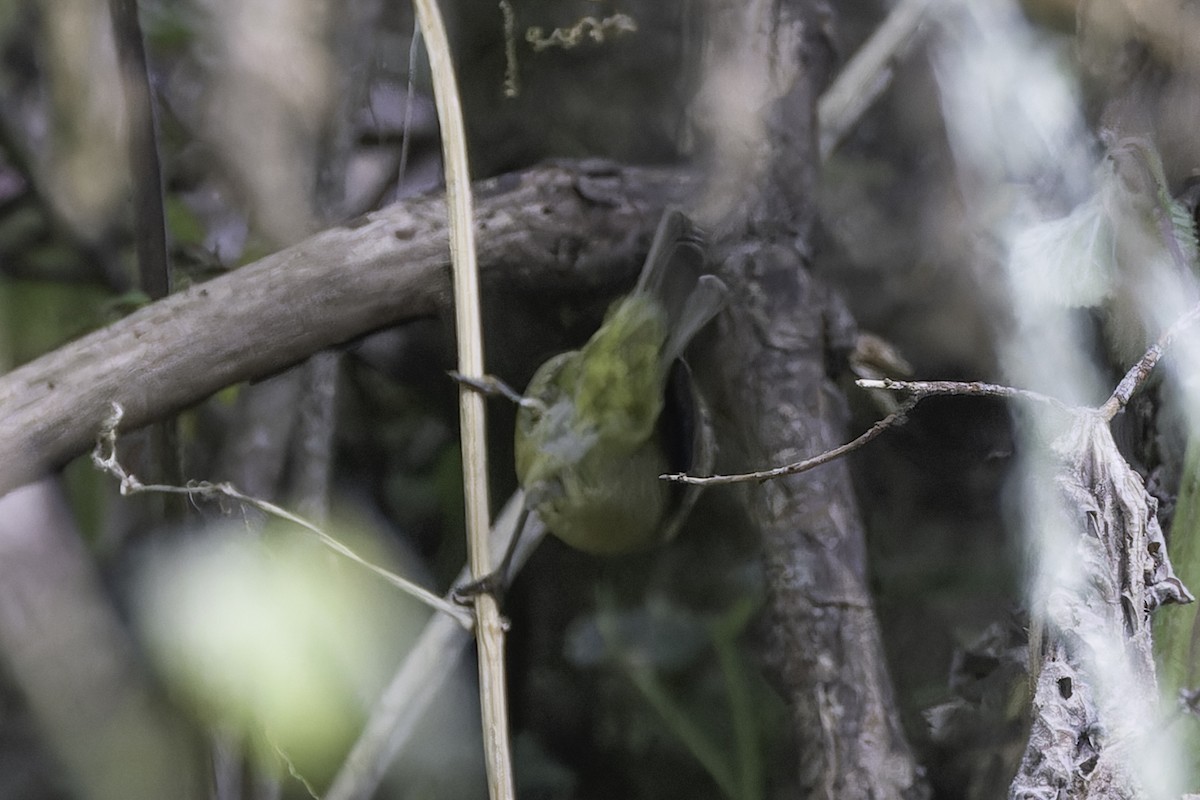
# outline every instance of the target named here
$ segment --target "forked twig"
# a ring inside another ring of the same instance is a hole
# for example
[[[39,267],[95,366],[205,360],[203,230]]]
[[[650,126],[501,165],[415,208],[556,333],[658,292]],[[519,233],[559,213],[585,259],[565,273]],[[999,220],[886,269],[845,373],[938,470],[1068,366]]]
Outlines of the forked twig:
[[[862,447],[890,428],[897,427],[906,421],[908,413],[923,399],[937,395],[995,396],[1010,398],[1021,398],[1051,405],[1061,411],[1071,411],[1070,407],[1058,399],[1028,390],[981,382],[935,381],[900,381],[885,379],[857,379],[856,385],[868,389],[882,389],[907,393],[911,396],[895,411],[878,421],[862,434],[849,442],[810,458],[778,467],[746,473],[705,476],[694,476],[683,473],[661,474],[659,479],[698,485],[711,485],[761,481],[805,472],[833,461]]]
[[[697,485],[713,485],[752,481],[764,481],[772,478],[801,473],[835,460],[861,447],[880,435],[889,428],[902,424],[906,420],[906,416],[919,401],[922,396],[914,395],[906,400],[898,409],[877,422],[870,428],[852,441],[808,459],[779,467],[750,473],[740,474],[704,476],[692,476],[685,473],[660,474],[660,479],[681,483]]]
[[[923,398],[938,395],[988,396],[1026,400],[1047,405],[1066,413],[1077,413],[1085,409],[1076,408],[1054,397],[1030,390],[983,382],[933,381],[905,381],[885,379],[858,379],[855,384],[864,389],[880,389],[906,393],[911,395],[897,410],[878,421],[862,434],[849,442],[810,458],[778,467],[745,473],[723,475],[695,476],[684,473],[661,474],[659,479],[697,485],[712,485],[762,481],[805,472],[833,461],[862,447],[890,428],[904,424],[909,413]],[[1105,403],[1092,411],[1108,422],[1125,408],[1133,394],[1143,385],[1168,348],[1187,328],[1200,320],[1200,303],[1172,324],[1168,329],[1129,370]]]

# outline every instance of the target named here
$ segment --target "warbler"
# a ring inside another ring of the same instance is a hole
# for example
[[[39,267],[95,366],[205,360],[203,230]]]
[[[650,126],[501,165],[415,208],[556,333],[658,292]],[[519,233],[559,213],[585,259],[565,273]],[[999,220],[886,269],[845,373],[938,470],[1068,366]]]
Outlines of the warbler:
[[[723,281],[705,272],[706,244],[703,235],[684,213],[669,209],[661,221],[635,289],[611,306],[602,325],[582,348],[549,358],[533,375],[516,416],[515,470],[529,509],[537,512],[549,531],[576,549],[597,554],[620,554],[644,549],[673,538],[697,493],[658,479],[661,473],[692,468],[698,455],[711,461],[711,440],[689,375],[680,359],[691,340],[723,308],[728,292]],[[696,419],[691,436],[670,435],[677,406]],[[669,384],[682,389],[665,419],[664,412]]]

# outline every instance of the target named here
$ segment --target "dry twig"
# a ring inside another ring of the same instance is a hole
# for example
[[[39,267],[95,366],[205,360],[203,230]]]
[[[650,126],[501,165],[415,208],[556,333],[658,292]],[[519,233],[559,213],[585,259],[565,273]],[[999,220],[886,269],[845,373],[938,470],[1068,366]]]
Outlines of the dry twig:
[[[820,99],[818,112],[821,123],[819,135],[819,151],[822,159],[827,159],[861,117],[887,89],[891,82],[897,62],[918,38],[920,26],[934,0],[905,0],[895,7],[866,43],[861,47]]]
[[[91,456],[93,464],[102,471],[118,479],[121,496],[151,493],[182,495],[192,499],[215,501],[227,498],[303,528],[313,534],[323,545],[374,573],[389,583],[431,607],[452,617],[465,629],[470,630],[475,620],[461,606],[438,596],[402,577],[364,558],[335,538],[306,520],[270,502],[244,494],[228,483],[190,482],[184,486],[157,484],[145,484],[121,465],[117,457],[116,432],[124,415],[124,410],[118,403],[112,403],[112,414],[102,427]]]
[[[1116,447],[1108,425],[1150,375],[1168,347],[1200,317],[1200,305],[1178,319],[1128,372],[1100,408],[1074,408],[1055,398],[1027,390],[979,382],[858,380],[858,386],[909,393],[906,403],[853,442],[798,463],[745,475],[696,478],[665,476],[675,480],[715,483],[758,481],[804,471],[848,453],[897,424],[923,398],[935,395],[992,396],[1026,400],[1068,415],[1066,429],[1051,445],[1046,480],[1036,481],[1030,506],[1036,531],[1059,560],[1043,556],[1038,568],[1047,573],[1048,591],[1039,597],[1030,632],[1030,676],[1034,692],[1032,729],[1025,755],[1012,787],[1013,794],[1036,794],[1043,786],[1070,787],[1071,796],[1107,796],[1118,787],[1149,789],[1158,778],[1162,748],[1150,744],[1158,729],[1157,686],[1150,634],[1150,613],[1163,604],[1192,602],[1194,598],[1174,573],[1156,513],[1156,502]]]
[[[1105,403],[1095,410],[1074,408],[1054,397],[1030,390],[983,382],[933,381],[904,381],[889,379],[860,379],[855,382],[860,388],[887,390],[905,393],[911,395],[900,408],[875,423],[864,433],[847,443],[798,462],[754,472],[725,475],[695,476],[682,473],[663,474],[659,478],[670,481],[698,485],[712,485],[761,481],[802,473],[840,458],[872,441],[886,430],[904,423],[909,412],[924,398],[937,395],[988,396],[1025,400],[1050,406],[1059,411],[1077,415],[1084,411],[1098,414],[1105,421],[1109,421],[1124,409],[1132,396],[1145,382],[1168,348],[1186,328],[1200,320],[1200,304],[1174,323],[1129,370]]]
[[[873,440],[890,428],[897,427],[906,421],[908,413],[924,398],[936,395],[963,395],[1020,398],[1048,404],[1062,411],[1071,411],[1069,407],[1055,398],[1027,390],[980,382],[930,381],[899,381],[888,379],[859,379],[856,384],[865,389],[880,389],[904,392],[911,395],[898,409],[875,423],[864,433],[847,443],[804,460],[760,471],[727,475],[695,476],[679,473],[660,475],[661,479],[688,484],[711,485],[761,481],[805,472],[831,462],[856,450]]]
[[[778,477],[802,473],[835,460],[861,447],[876,438],[889,428],[903,424],[908,414],[922,397],[915,395],[905,401],[898,409],[877,422],[865,432],[848,443],[824,452],[814,457],[798,462],[771,469],[742,474],[701,476],[692,476],[685,473],[675,473],[660,475],[660,479],[695,485],[711,485],[726,484],[749,481],[762,481]]]
[[[447,33],[436,0],[415,0],[414,6],[428,52],[441,133],[451,238],[455,321],[459,371],[466,375],[484,375],[484,364],[478,270],[475,247],[473,201],[468,164],[465,127]],[[475,596],[475,607],[484,749],[491,800],[510,800],[515,794],[508,720],[504,654],[504,626],[496,598],[483,592]],[[487,540],[490,521],[484,398],[478,393],[460,386],[459,399],[469,564],[476,580],[492,572]]]
[[[1163,334],[1128,371],[1111,395],[1098,411],[1109,421],[1124,409],[1133,395],[1145,382],[1169,346],[1181,335],[1184,330],[1200,320],[1200,305],[1197,305],[1170,326]]]
[[[438,614],[431,619],[395,673],[390,683],[372,709],[371,716],[325,796],[325,800],[366,800],[375,794],[390,764],[409,742],[417,724],[431,704],[469,643],[469,633]],[[519,492],[512,497],[498,516],[490,537],[490,550],[495,559],[508,550],[524,505],[524,495]],[[510,577],[517,573],[545,536],[545,528],[535,516],[528,519],[511,560]],[[471,580],[471,571],[464,567],[454,585],[463,585]]]

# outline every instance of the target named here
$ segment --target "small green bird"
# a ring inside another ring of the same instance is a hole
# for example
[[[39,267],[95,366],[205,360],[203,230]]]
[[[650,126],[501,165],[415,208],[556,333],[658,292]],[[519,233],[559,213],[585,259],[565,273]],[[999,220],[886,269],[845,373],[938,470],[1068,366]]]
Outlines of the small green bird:
[[[663,412],[669,385],[683,384],[684,403],[695,409],[696,396],[680,359],[689,342],[724,306],[728,289],[717,277],[705,273],[705,239],[688,217],[678,210],[669,210],[662,219],[635,290],[611,306],[601,327],[581,349],[554,356],[537,370],[528,386],[516,420],[515,455],[517,477],[526,494],[528,509],[536,511],[550,531],[569,545],[594,554],[619,554],[647,548],[673,538],[695,498],[696,492],[659,480],[660,473],[696,467],[696,454],[711,460],[711,443],[704,436],[707,426],[697,421],[693,442],[680,448],[670,440]],[[691,463],[681,463],[670,454],[691,450]]]

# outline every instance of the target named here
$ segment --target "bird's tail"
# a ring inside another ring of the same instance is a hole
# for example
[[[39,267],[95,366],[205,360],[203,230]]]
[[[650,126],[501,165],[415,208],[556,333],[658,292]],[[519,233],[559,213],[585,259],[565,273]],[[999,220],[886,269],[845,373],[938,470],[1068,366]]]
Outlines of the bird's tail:
[[[716,275],[706,274],[706,254],[707,240],[703,231],[682,211],[672,208],[664,212],[635,290],[652,294],[659,299],[667,313],[669,335],[664,351],[664,364],[669,364],[680,357],[692,339],[727,303],[728,288]]]

